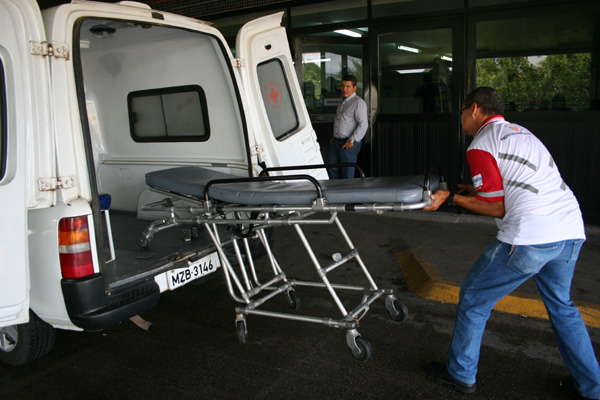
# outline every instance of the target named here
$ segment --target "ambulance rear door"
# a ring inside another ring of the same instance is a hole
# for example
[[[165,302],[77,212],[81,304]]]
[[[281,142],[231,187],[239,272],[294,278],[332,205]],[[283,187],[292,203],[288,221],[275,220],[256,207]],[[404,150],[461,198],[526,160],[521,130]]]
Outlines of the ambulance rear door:
[[[282,12],[254,20],[243,26],[238,33],[236,44],[236,54],[238,66],[250,111],[248,118],[255,141],[259,160],[269,167],[322,164],[322,159],[315,133],[312,127],[295,71],[285,30],[281,25]],[[319,179],[327,179],[326,170],[309,168],[304,170],[286,172],[286,174],[307,173]]]
[[[47,54],[53,50],[46,44],[40,10],[35,0],[0,0],[0,143],[1,151],[0,174],[0,218],[2,225],[0,232],[0,327],[27,322],[29,317],[29,284],[27,210],[51,206],[55,195],[42,186],[54,180],[54,146],[50,130],[49,77]]]

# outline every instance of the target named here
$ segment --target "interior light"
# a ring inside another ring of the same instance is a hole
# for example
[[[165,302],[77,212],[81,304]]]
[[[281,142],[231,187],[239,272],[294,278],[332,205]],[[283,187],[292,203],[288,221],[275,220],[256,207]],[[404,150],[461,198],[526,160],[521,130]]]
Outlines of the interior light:
[[[331,59],[329,58],[323,58],[319,59],[313,59],[303,60],[302,63],[304,64],[309,63],[313,63],[317,64],[323,62],[331,62]]]
[[[407,46],[401,45],[397,45],[397,47],[400,51],[401,50],[414,53],[419,53],[422,51],[419,49]]]
[[[400,73],[401,74],[415,74],[428,72],[432,69],[419,68],[421,69],[411,69],[397,70],[396,72]]]
[[[342,29],[338,30],[334,30],[336,33],[348,36],[355,37],[362,37],[362,34],[361,34],[357,32],[345,29]]]
[[[451,57],[445,56],[441,56],[441,58],[442,60],[451,62],[453,61]]]

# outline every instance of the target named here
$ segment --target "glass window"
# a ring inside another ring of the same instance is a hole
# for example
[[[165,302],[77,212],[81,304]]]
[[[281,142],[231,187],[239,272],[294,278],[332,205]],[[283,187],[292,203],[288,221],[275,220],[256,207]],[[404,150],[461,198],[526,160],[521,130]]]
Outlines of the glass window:
[[[505,4],[518,2],[522,2],[524,0],[469,0],[469,7],[488,6]]]
[[[363,0],[334,0],[318,3],[314,3],[309,5],[293,7],[291,10],[292,21],[291,23],[293,28],[316,26],[320,26],[329,24],[347,22],[367,19],[367,2]]]
[[[131,134],[135,141],[149,142],[170,141],[203,141],[208,139],[210,133],[205,93],[199,85],[137,91],[129,94],[128,99]]]
[[[7,129],[6,106],[6,99],[5,80],[4,69],[3,64],[0,58],[0,149],[1,153],[0,170],[0,180],[4,179],[6,173],[7,157]]]
[[[338,42],[339,38],[329,36],[322,39],[315,35],[311,39],[316,40],[315,44],[307,39],[302,46],[302,88],[306,106],[311,113],[334,113],[341,98],[340,86],[342,75],[354,75],[357,79],[357,95],[363,97],[364,90],[363,79],[363,44],[354,44],[346,42]],[[365,36],[367,33],[362,31]]]
[[[580,13],[564,13],[560,15],[540,15],[498,20],[479,22],[476,29],[477,51],[476,86],[492,86],[501,93],[506,103],[506,111],[580,111],[589,110],[592,106],[590,82],[591,74],[591,55],[594,21],[593,15],[587,15]]]
[[[271,127],[273,133],[276,139],[281,140],[298,128],[299,122],[294,103],[284,71],[282,63],[278,60],[271,60],[258,65],[257,73],[262,94],[263,102]]]
[[[462,9],[464,4],[464,0],[372,0],[372,14],[374,18],[387,17],[398,15],[402,15],[427,12],[444,10],[456,8]]]
[[[451,113],[452,67],[452,28],[447,28],[396,32],[379,35],[380,70],[379,75],[379,112],[383,114],[438,113]]]

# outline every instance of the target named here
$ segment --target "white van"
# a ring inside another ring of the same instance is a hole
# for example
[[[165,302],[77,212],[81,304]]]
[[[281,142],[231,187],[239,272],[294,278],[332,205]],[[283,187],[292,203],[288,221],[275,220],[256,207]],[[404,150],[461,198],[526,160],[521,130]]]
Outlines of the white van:
[[[190,282],[182,272],[192,258],[197,266],[214,266],[218,261],[213,247],[192,228],[164,231],[146,248],[140,247],[138,237],[156,216],[143,212],[143,206],[159,199],[145,185],[145,173],[177,166],[200,166],[245,177],[255,175],[263,167],[322,164],[319,146],[303,102],[280,13],[247,23],[238,33],[235,58],[221,33],[209,24],[191,18],[155,11],[145,4],[127,1],[114,4],[77,0],[41,12],[35,0],[0,0],[0,122],[1,134],[0,211],[3,228],[0,232],[0,360],[18,366],[45,355],[54,343],[54,329],[99,331],[153,308],[162,292]],[[302,172],[326,180],[325,170],[311,169]]]

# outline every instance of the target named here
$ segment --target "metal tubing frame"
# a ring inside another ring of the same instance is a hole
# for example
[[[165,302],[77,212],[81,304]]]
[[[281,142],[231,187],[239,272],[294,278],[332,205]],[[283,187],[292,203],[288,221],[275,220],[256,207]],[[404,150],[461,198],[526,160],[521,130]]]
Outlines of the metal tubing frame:
[[[155,210],[162,205],[162,210],[169,212],[170,218],[153,222],[148,230],[153,233],[175,226],[185,224],[205,226],[221,258],[224,276],[229,293],[233,300],[244,305],[236,307],[236,321],[241,319],[245,322],[245,315],[251,314],[319,324],[348,330],[347,339],[352,349],[355,337],[360,335],[357,330],[358,322],[368,311],[371,304],[384,295],[390,298],[395,297],[392,289],[379,289],[338,217],[336,213],[349,211],[364,212],[403,211],[422,208],[431,203],[427,191],[424,191],[424,201],[413,204],[346,204],[328,205],[324,198],[319,198],[311,206],[248,206],[213,204],[210,199],[199,202],[200,206],[169,206],[168,202],[156,203],[150,208]],[[322,282],[288,280],[271,250],[264,229],[270,226],[287,225],[294,227]],[[257,309],[277,295],[293,290],[295,286],[326,288],[341,313],[341,319],[323,318]],[[224,251],[217,227],[219,225],[227,225],[241,227],[252,225],[256,235],[265,249],[274,277],[263,284],[259,281],[247,237],[242,238],[250,275],[249,274],[238,243],[239,237],[226,241],[232,243],[243,281],[242,283]],[[350,251],[344,257],[322,268],[300,225],[330,225],[335,223]],[[348,285],[331,283],[326,275],[352,259],[356,260],[368,282],[367,286]],[[361,302],[350,312],[346,309],[335,290],[364,291]],[[306,219],[318,212],[330,212],[330,218]],[[178,217],[180,213],[192,214],[192,217]],[[258,213],[259,217],[249,218],[250,213]],[[268,294],[256,296],[264,290],[269,290]],[[233,219],[226,216],[233,215]]]
[[[271,311],[259,310],[250,310],[246,308],[236,308],[236,312],[242,314],[249,314],[292,320],[304,322],[308,322],[322,324],[331,327],[347,329],[351,330],[356,329],[357,325],[356,321],[352,320],[336,320],[329,318],[323,318],[292,314]]]
[[[263,284],[259,282],[249,247],[247,238],[243,238],[246,254],[249,261],[252,278],[257,285],[252,287],[236,237],[231,239],[236,256],[244,282],[240,281],[234,269],[225,254],[216,224],[203,223],[216,247],[223,264],[223,270],[229,293],[236,302],[246,305],[242,307],[236,307],[236,314],[241,315],[247,315],[251,314],[307,322],[317,323],[332,327],[341,328],[356,331],[357,321],[365,315],[372,303],[385,294],[392,294],[392,290],[378,288],[340,221],[336,213],[332,213],[330,221],[334,222],[351,251],[339,260],[325,267],[321,266],[307,238],[299,224],[293,225],[322,282],[291,280],[287,279],[270,248],[264,230],[264,226],[258,229],[256,233],[267,253],[274,277]],[[326,288],[340,311],[341,319],[324,318],[257,309],[268,301],[278,295],[293,289],[296,286]],[[356,259],[368,282],[368,286],[347,285],[331,283],[326,275],[352,259]],[[364,295],[361,302],[349,313],[345,307],[335,290],[341,290],[364,291]],[[267,288],[271,291],[259,298],[254,297]],[[239,225],[239,220],[229,220],[230,225],[234,221]],[[272,286],[281,282],[282,284],[276,287]],[[240,293],[236,294],[235,287]]]

